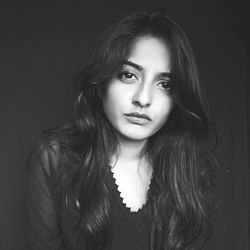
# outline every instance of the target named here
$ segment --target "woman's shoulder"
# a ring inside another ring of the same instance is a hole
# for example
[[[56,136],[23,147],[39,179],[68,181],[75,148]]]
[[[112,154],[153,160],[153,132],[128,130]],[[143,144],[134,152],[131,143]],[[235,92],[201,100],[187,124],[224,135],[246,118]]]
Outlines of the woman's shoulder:
[[[77,153],[76,149],[79,142],[79,134],[75,126],[71,123],[64,123],[66,124],[59,125],[55,127],[45,130],[36,140],[29,154],[28,161],[28,167],[40,165],[48,174],[52,171],[57,171],[60,164],[58,163],[63,162],[69,158],[73,158]]]
[[[55,148],[60,147],[60,148],[73,146],[75,144],[79,141],[79,131],[76,126],[72,123],[63,123],[65,124],[58,125],[54,127],[48,129],[44,131],[43,132],[37,139],[37,143],[41,149],[44,148]]]

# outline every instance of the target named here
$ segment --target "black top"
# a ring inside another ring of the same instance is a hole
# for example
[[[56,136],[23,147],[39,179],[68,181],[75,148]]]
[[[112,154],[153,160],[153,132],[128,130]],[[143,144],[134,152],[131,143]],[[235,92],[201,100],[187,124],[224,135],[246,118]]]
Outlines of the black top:
[[[122,203],[122,199],[119,192],[116,184],[112,174],[111,180],[112,190],[111,196],[112,212],[113,239],[111,249],[118,250],[146,250],[150,249],[150,219],[146,209],[148,204],[147,203],[137,212],[131,212],[129,208],[128,208]]]
[[[67,190],[63,189],[55,192],[55,181],[58,170],[57,158],[54,153],[48,150],[41,155],[37,151],[33,153],[29,161],[27,176],[28,181],[27,190],[28,211],[27,232],[28,249],[37,250],[70,250],[77,249],[86,250],[82,239],[79,227],[71,227],[77,224],[78,220],[78,215],[68,208],[67,203]],[[111,193],[111,225],[112,237],[110,250],[150,250],[150,217],[147,212],[147,203],[137,212],[132,212],[122,203],[122,199],[119,192],[111,171],[110,172],[109,181]],[[61,201],[66,201],[58,205],[58,195]]]

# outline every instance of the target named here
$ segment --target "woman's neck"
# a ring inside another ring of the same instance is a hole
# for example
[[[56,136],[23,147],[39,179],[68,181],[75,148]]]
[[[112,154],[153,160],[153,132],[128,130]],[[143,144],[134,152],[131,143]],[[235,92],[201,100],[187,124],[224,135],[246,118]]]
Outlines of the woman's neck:
[[[133,142],[122,141],[119,145],[119,157],[120,157],[125,160],[134,161],[134,160],[136,161],[140,159],[144,154],[146,141],[137,141]]]
[[[140,164],[141,162],[144,166],[147,161],[145,156],[145,152],[146,140],[142,141],[137,141],[119,140],[119,147],[116,153],[112,156],[111,161],[111,166],[119,165],[120,167],[125,166],[129,171],[129,169],[133,171],[135,170],[137,171]]]

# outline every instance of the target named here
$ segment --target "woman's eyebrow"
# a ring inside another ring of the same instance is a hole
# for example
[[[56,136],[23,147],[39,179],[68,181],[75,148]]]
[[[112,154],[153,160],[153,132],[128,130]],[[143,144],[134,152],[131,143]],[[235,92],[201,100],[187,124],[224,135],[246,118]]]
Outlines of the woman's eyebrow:
[[[174,74],[170,72],[163,72],[159,75],[162,77],[166,77],[172,79],[174,78]]]
[[[138,70],[139,71],[143,71],[144,69],[142,66],[135,63],[131,61],[127,60],[125,60],[123,64],[123,65],[127,65],[132,67]],[[162,72],[158,75],[161,77],[164,77],[173,78],[173,73],[169,72]]]
[[[133,67],[139,71],[143,71],[145,69],[143,67],[131,61],[127,60],[125,60],[123,64],[124,65],[132,66]]]

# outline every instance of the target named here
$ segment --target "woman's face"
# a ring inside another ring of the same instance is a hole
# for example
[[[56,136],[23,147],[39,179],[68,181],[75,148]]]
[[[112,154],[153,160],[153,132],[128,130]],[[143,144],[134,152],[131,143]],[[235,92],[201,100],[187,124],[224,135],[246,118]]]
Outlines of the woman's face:
[[[171,74],[170,51],[164,42],[160,39],[148,36],[140,38],[135,42],[127,61],[126,60],[119,74],[111,79],[103,96],[103,106],[106,116],[117,132],[119,137],[131,141],[145,141],[162,127],[165,123],[170,113],[173,103],[171,95]]]

